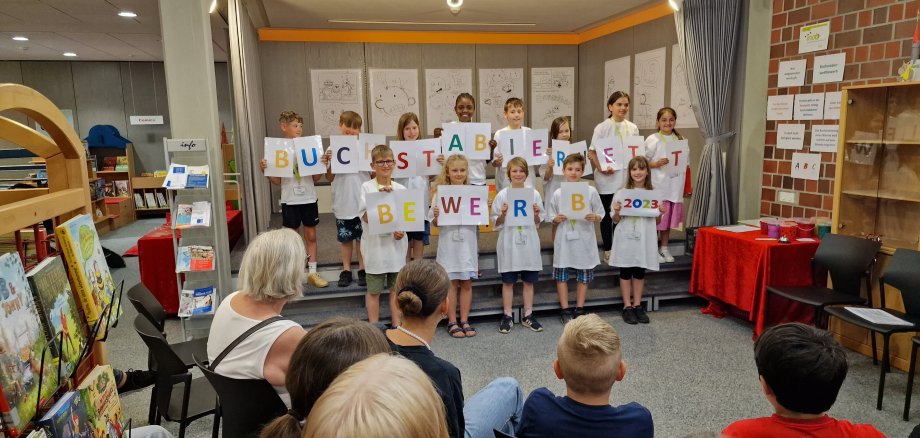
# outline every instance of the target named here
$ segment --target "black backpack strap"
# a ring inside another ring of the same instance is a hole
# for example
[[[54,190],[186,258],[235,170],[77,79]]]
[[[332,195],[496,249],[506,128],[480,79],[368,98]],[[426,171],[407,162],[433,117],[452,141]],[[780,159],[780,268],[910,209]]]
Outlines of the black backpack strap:
[[[210,362],[209,366],[212,371],[215,370],[219,363],[239,344],[244,340],[262,328],[275,322],[286,319],[279,315],[263,320],[246,331],[239,336],[228,345],[214,360]]]

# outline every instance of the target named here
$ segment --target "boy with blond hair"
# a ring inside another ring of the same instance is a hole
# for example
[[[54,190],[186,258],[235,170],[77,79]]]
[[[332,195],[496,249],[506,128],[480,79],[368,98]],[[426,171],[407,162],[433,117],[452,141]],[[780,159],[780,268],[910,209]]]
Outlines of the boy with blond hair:
[[[626,365],[621,358],[620,339],[614,328],[595,314],[589,314],[567,322],[557,346],[557,358],[552,365],[557,378],[564,380],[566,385],[566,397],[556,396],[546,388],[540,388],[533,391],[525,401],[522,417],[517,434],[518,438],[575,436],[580,437],[653,437],[654,431],[651,413],[647,408],[635,402],[620,406],[610,406],[609,401],[613,384],[623,379],[626,373]]]

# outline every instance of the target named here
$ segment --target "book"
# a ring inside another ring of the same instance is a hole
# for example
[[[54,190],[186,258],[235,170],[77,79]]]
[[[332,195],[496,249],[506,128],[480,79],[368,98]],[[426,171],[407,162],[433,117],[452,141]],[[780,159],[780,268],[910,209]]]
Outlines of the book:
[[[190,204],[178,204],[176,211],[176,216],[174,222],[174,226],[178,229],[199,226],[210,226],[210,220],[211,214],[209,201],[201,201]]]
[[[176,272],[185,272],[208,271],[213,270],[214,251],[212,246],[192,245],[179,247],[176,259],[177,263]]]
[[[128,157],[126,156],[117,156],[114,170],[119,171],[128,171],[129,169]]]
[[[198,288],[191,290],[181,290],[180,297],[179,308],[177,314],[180,317],[188,317],[194,315],[213,313],[213,302],[215,289],[212,285],[206,287]]]
[[[117,160],[115,156],[109,156],[107,157],[103,157],[103,170],[111,171],[115,170]]]
[[[118,180],[114,182],[115,188],[116,196],[121,197],[129,197],[129,187],[128,180]]]
[[[104,184],[104,196],[107,197],[115,197],[116,194],[114,184],[112,181],[105,181]]]
[[[186,188],[208,188],[208,168],[207,164],[202,166],[188,166],[188,177],[186,183]]]
[[[157,204],[160,208],[164,208],[168,207],[168,204],[164,193],[157,191],[155,194],[157,202]]]
[[[92,199],[95,200],[105,197],[105,189],[106,181],[102,179],[93,180],[91,186],[91,191]]]
[[[140,209],[145,208],[147,207],[144,200],[143,194],[135,191],[134,196],[135,204],[136,204],[135,208]]]
[[[62,437],[88,438],[93,436],[91,426],[89,422],[84,402],[75,391],[71,391],[64,394],[49,410],[39,421],[39,424],[49,432],[50,436],[55,438]]]
[[[176,216],[173,222],[176,229],[177,228],[185,228],[191,226],[191,219],[193,207],[192,204],[178,204],[176,211]]]
[[[48,257],[26,274],[29,284],[39,310],[41,320],[47,336],[61,360],[61,370],[62,376],[70,376],[77,366],[87,335],[81,318],[78,312],[64,265],[60,257]],[[62,345],[57,344],[62,340]]]
[[[30,432],[30,434],[26,437],[29,438],[50,438],[48,434],[45,430],[46,429],[37,429]]]
[[[36,414],[37,405],[51,397],[58,387],[53,365],[54,361],[50,349],[45,359],[45,369],[41,368],[42,356],[48,344],[42,326],[41,320],[26,278],[21,261],[17,253],[8,253],[0,256],[0,391],[0,414],[12,437],[18,437],[26,426]],[[38,385],[39,373],[44,375],[40,395]]]
[[[153,192],[145,192],[144,195],[146,202],[147,209],[148,208],[157,208],[157,202],[155,196]]]
[[[85,406],[87,417],[95,438],[117,437],[121,435],[122,410],[112,367],[111,365],[98,365],[93,370],[79,385],[77,391]]]
[[[79,215],[56,227],[57,238],[69,275],[77,301],[84,315],[88,326],[93,326],[102,315],[103,309],[111,304],[115,293],[115,284],[107,265],[97,233],[91,217],[87,215]],[[114,322],[122,314],[120,305],[114,309],[111,317]],[[105,334],[105,330],[101,330],[98,336],[100,340]]]

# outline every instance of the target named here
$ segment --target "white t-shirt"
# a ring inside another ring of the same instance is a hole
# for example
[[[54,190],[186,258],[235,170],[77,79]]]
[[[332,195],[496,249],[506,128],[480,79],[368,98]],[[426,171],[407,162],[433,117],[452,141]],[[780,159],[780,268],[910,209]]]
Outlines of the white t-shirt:
[[[361,186],[364,182],[370,180],[369,172],[362,171],[357,173],[341,174],[336,174],[334,179],[331,184],[333,201],[333,211],[335,218],[344,220],[351,219],[360,216],[359,201]]]
[[[651,175],[653,188],[660,191],[663,195],[665,200],[677,203],[683,202],[684,176],[679,176],[671,177],[667,172],[669,165],[663,167],[652,169]],[[656,160],[663,158],[670,158],[667,154],[667,142],[676,141],[677,137],[673,134],[669,136],[661,136],[658,132],[646,138],[646,157],[650,162]]]
[[[623,139],[630,136],[639,136],[638,126],[627,120],[618,123],[614,123],[612,118],[608,118],[595,127],[589,150],[595,150],[595,145],[598,140],[616,135]],[[624,186],[626,182],[628,172],[626,170],[616,171],[610,175],[603,174],[599,169],[594,169],[594,178],[597,189],[600,194],[612,194]]]
[[[478,227],[474,225],[447,225],[439,227],[439,236],[436,261],[449,273],[465,273],[478,271]],[[434,221],[434,209],[430,208],[427,215],[429,221]],[[431,202],[436,202],[434,197]]]
[[[511,185],[507,173],[507,161],[504,161],[501,167],[495,168],[495,179],[496,191],[499,191]],[[525,187],[531,188],[535,188],[535,179],[537,171],[540,166],[534,165],[530,165],[528,171],[528,176],[524,183]],[[495,132],[494,138],[496,142],[500,142],[501,134],[502,132],[511,131],[510,127],[507,126]],[[496,147],[495,158],[502,157],[502,155]],[[521,130],[530,130],[530,128],[521,126]]]
[[[614,232],[612,245],[613,250],[610,262],[610,266],[623,267],[639,267],[654,270],[659,270],[656,222],[656,218],[649,217],[621,216]],[[611,218],[614,213],[613,207],[618,202],[622,202],[623,191],[621,190],[614,195],[611,206]]]
[[[362,222],[364,229],[361,240],[361,252],[364,259],[365,269],[368,274],[396,273],[404,266],[408,247],[408,237],[404,236],[400,241],[395,239],[392,232],[383,234],[371,234],[367,227],[367,222]],[[374,179],[365,182],[360,186],[359,209],[358,216],[363,216],[367,209],[366,200],[366,194],[379,192],[378,182]],[[393,190],[405,190],[405,187],[397,182],[392,181]]]
[[[558,224],[554,242],[553,267],[558,268],[592,269],[598,265],[600,261],[596,236],[595,223],[582,220],[575,220],[571,218]],[[546,221],[551,223],[560,210],[561,190],[558,190],[548,199]],[[589,208],[584,214],[594,213],[603,216],[604,208],[597,190],[593,187],[589,186],[590,195]]]
[[[496,243],[498,272],[538,271],[542,270],[542,263],[540,241],[536,224],[532,226],[519,226],[507,227],[503,225],[496,225],[499,235]],[[507,189],[503,189],[494,198],[492,206],[492,220],[494,224],[501,213],[502,205],[507,202]],[[542,198],[538,191],[534,190],[534,202],[540,206],[539,218],[540,222],[544,221],[546,213],[543,207]]]
[[[308,204],[317,202],[316,192],[313,180],[311,176],[301,177],[281,178],[281,204],[296,205]]]

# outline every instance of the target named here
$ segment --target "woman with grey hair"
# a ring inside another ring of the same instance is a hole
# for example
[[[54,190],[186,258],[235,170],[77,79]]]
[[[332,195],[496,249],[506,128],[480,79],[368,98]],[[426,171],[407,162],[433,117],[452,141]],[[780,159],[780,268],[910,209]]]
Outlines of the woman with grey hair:
[[[223,300],[214,315],[207,346],[208,357],[215,372],[226,377],[241,379],[265,379],[274,387],[285,404],[290,406],[290,398],[285,389],[285,380],[291,357],[297,345],[306,332],[298,323],[280,317],[281,310],[291,298],[302,294],[306,253],[302,240],[296,232],[286,228],[266,232],[259,235],[250,243],[243,257],[240,269],[238,282],[239,290],[231,294]],[[234,345],[239,338],[244,338]]]

